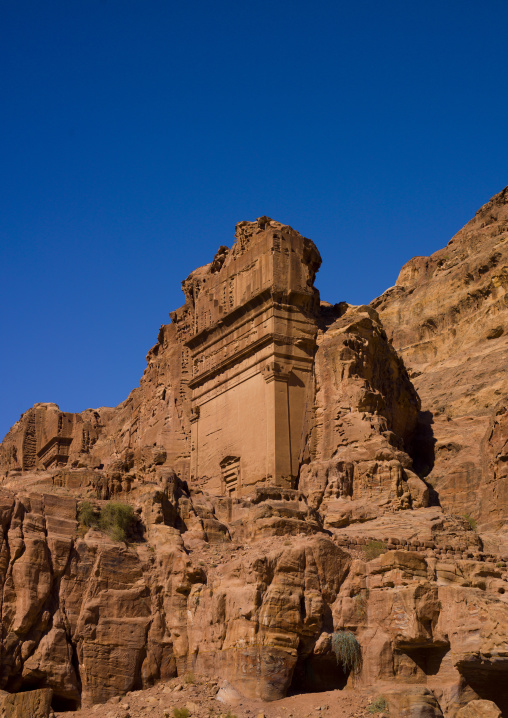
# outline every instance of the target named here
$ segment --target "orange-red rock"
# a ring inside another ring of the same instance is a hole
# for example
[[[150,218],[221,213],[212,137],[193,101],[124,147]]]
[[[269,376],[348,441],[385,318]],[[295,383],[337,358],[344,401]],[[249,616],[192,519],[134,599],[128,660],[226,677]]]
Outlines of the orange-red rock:
[[[479,209],[474,218],[450,240],[447,246],[428,257],[415,257],[403,267],[395,285],[372,303],[378,312],[393,345],[403,359],[422,401],[419,436],[414,448],[418,458],[418,468],[435,487],[442,505],[450,513],[471,515],[486,529],[497,529],[504,525],[508,507],[506,424],[503,416],[508,400],[508,386],[506,375],[508,358],[508,187]]]
[[[0,565],[1,611],[0,688],[13,692],[51,688],[55,710],[102,703],[127,692],[190,673],[223,681],[229,693],[270,701],[296,690],[315,691],[351,687],[383,689],[392,716],[454,716],[472,709],[508,712],[508,576],[501,527],[505,519],[507,416],[504,392],[505,241],[508,222],[505,191],[491,200],[444,251],[408,264],[395,287],[370,306],[321,305],[313,281],[321,260],[315,245],[292,229],[264,217],[237,225],[235,245],[220,249],[211,263],[193,272],[183,284],[186,302],[160,330],[139,385],[120,406],[69,414],[52,404],[36,404],[15,424],[0,447]],[[94,519],[111,501],[129,503],[134,511],[124,542]],[[358,659],[356,670],[342,664],[336,646],[352,634]],[[486,531],[479,536],[470,515],[476,516]]]

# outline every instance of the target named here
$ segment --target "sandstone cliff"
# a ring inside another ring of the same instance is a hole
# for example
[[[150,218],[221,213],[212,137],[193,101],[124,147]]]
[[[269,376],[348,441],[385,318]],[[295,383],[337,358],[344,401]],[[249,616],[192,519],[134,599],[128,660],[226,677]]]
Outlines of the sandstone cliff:
[[[465,707],[492,700],[508,715],[508,557],[494,533],[479,535],[467,514],[475,515],[491,530],[503,525],[507,431],[502,360],[506,351],[504,328],[506,191],[492,200],[441,253],[409,263],[396,287],[368,306],[321,304],[313,282],[321,260],[315,245],[291,228],[264,217],[237,225],[234,246],[220,248],[212,262],[192,273],[183,283],[186,302],[160,330],[139,385],[120,406],[67,414],[53,404],[36,404],[19,419],[0,446],[0,579],[1,601],[0,688],[12,692],[49,688],[55,710],[76,709],[189,674],[209,680],[219,677],[247,698],[274,701],[289,693],[374,688],[384,693],[392,715],[454,716]],[[102,517],[118,503],[128,521],[125,535],[115,533]],[[344,641],[354,653],[352,663],[341,652]],[[473,279],[464,287],[464,262]],[[474,384],[474,396],[463,394],[467,382]],[[476,469],[461,475],[468,460]]]
[[[472,515],[485,529],[498,529],[506,524],[508,500],[508,451],[506,426],[508,343],[508,187],[479,209],[474,218],[452,238],[445,248],[428,257],[415,257],[404,266],[395,285],[372,303],[378,312],[393,346],[404,360],[422,403],[419,434],[414,448],[419,470],[436,489],[442,506],[451,513]]]
[[[344,688],[346,681],[369,685],[394,681],[393,688],[409,683],[431,689],[442,710],[449,715],[476,696],[496,701],[502,709],[508,708],[502,679],[508,660],[507,564],[482,560],[477,547],[462,551],[458,539],[467,544],[467,528],[443,526],[438,509],[413,511],[409,522],[422,538],[435,522],[434,543],[391,538],[377,559],[368,560],[368,542],[335,530],[327,534],[298,507],[297,495],[260,495],[257,502],[189,494],[177,483],[165,488],[147,484],[134,503],[144,540],[132,534],[130,545],[115,542],[94,528],[83,534],[76,521],[76,500],[66,495],[2,491],[2,547],[3,605],[2,685],[10,691],[51,687],[54,707],[61,710],[96,702],[188,672],[225,678],[244,695],[273,701],[292,689],[316,691]],[[358,675],[338,668],[333,638],[346,630],[354,633],[361,648],[363,664]],[[390,532],[403,536],[404,527],[392,519]],[[289,532],[298,534],[297,540],[286,541]]]
[[[313,506],[321,508],[326,526],[345,526],[352,522],[375,518],[382,511],[394,511],[428,505],[428,492],[424,484],[412,470],[412,462],[406,451],[415,430],[420,403],[403,364],[389,343],[375,311],[368,307],[353,307],[343,304],[335,308],[323,308],[323,327],[318,336],[315,360],[315,394],[313,411],[309,424],[306,461],[301,467],[300,486]]]

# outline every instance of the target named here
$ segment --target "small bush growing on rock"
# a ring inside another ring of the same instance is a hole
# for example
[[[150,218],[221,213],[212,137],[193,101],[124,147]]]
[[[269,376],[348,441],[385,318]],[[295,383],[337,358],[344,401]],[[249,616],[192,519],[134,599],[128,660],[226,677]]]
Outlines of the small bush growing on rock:
[[[95,527],[107,533],[116,541],[125,541],[128,530],[132,527],[134,520],[134,513],[133,508],[129,505],[116,502],[109,502],[97,513],[92,504],[88,501],[84,501],[81,505],[78,512],[78,519],[81,525],[88,528]]]
[[[379,556],[387,551],[386,545],[383,541],[372,540],[368,541],[363,550],[366,560],[369,561]]]
[[[341,663],[344,672],[351,671],[356,674],[361,668],[361,647],[353,633],[341,630],[335,632],[332,636],[332,649],[336,658],[337,664]]]
[[[477,527],[477,523],[475,519],[468,514],[466,514],[462,516],[469,524],[472,530],[476,532]]]
[[[134,519],[134,512],[132,506],[116,502],[109,502],[102,508],[99,520],[99,527],[106,532],[116,541],[125,541],[128,529],[131,527]]]
[[[195,683],[195,677],[193,673],[192,672],[188,672],[184,677],[184,682],[187,684],[191,685]]]
[[[78,519],[80,523],[84,526],[88,528],[92,526],[97,524],[97,519],[93,505],[88,501],[84,501],[81,505],[78,512]]]
[[[386,700],[383,696],[379,696],[379,697],[368,705],[368,711],[372,714],[380,713],[388,711],[388,705]]]
[[[184,707],[182,708],[174,708],[173,710],[173,714],[174,718],[189,718],[190,712],[188,708]]]

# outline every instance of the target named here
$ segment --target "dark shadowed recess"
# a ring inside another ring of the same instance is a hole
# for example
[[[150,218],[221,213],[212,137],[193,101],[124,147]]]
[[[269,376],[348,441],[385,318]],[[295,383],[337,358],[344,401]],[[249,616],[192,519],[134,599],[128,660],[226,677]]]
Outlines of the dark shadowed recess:
[[[80,709],[80,701],[74,698],[66,697],[53,693],[51,704],[53,711],[63,712],[68,711],[76,711]],[[39,681],[34,681],[24,684],[19,691],[12,691],[22,693],[48,687],[46,681],[43,680]]]
[[[424,480],[431,472],[434,466],[435,460],[435,447],[436,441],[433,429],[433,413],[427,410],[419,412],[417,424],[409,451],[412,458],[414,471]],[[430,483],[426,482],[429,490],[429,505],[434,506],[440,506],[440,502],[438,493]]]
[[[323,692],[345,688],[350,673],[349,669],[345,672],[337,662],[334,654],[327,654],[323,655],[299,656],[293,675],[292,681],[288,691],[288,696],[308,693]]]
[[[480,699],[493,701],[499,708],[502,712],[503,718],[508,718],[508,661],[505,659],[498,660],[494,657],[489,660],[479,658],[459,663],[457,667],[469,686],[477,693]]]

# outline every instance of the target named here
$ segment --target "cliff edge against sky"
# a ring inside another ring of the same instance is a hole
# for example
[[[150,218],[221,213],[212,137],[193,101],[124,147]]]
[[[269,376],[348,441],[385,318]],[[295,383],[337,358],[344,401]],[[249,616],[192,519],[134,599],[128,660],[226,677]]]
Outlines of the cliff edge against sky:
[[[13,426],[0,447],[2,637],[0,687],[12,694],[48,688],[55,711],[76,710],[192,673],[210,682],[220,677],[247,700],[279,701],[289,692],[383,690],[392,715],[458,716],[478,699],[508,716],[508,538],[508,438],[506,364],[508,357],[508,192],[507,188],[487,203],[444,249],[427,258],[415,257],[403,268],[396,285],[368,306],[321,303],[314,281],[322,259],[312,241],[268,217],[237,224],[233,247],[221,246],[211,263],[194,271],[182,284],[186,302],[160,330],[139,385],[120,406],[67,414],[54,404],[36,404]],[[113,501],[132,507],[123,542],[102,521]],[[346,664],[337,647],[346,634],[354,638],[359,663]]]

